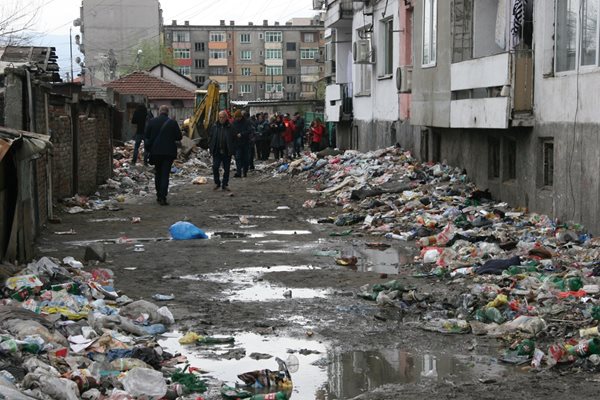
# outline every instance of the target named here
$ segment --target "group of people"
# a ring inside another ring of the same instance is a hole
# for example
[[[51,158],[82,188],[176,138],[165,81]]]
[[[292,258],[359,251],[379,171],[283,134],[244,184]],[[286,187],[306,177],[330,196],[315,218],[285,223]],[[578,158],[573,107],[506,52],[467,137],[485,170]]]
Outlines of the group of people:
[[[246,177],[249,170],[254,169],[254,160],[268,160],[272,151],[276,159],[285,158],[289,160],[300,157],[306,142],[310,142],[310,151],[317,152],[328,145],[325,127],[319,118],[315,119],[306,130],[304,119],[298,111],[291,118],[289,114],[270,116],[266,113],[260,113],[251,116],[246,112],[237,109],[232,116],[228,111],[224,110],[218,113],[218,119],[209,129],[209,150],[213,160],[212,168],[215,186],[213,190],[229,191],[230,168],[232,157],[235,157],[236,169],[234,177],[239,178]],[[158,117],[154,118],[144,105],[139,105],[133,115],[131,122],[136,125],[135,141],[132,164],[138,161],[140,144],[144,141],[144,165],[151,164],[155,166],[155,184],[158,204],[168,205],[167,198],[170,171],[177,154],[177,141],[182,139],[181,129],[175,120],[169,118],[169,107],[160,106]],[[223,168],[223,177],[219,176],[221,167]]]

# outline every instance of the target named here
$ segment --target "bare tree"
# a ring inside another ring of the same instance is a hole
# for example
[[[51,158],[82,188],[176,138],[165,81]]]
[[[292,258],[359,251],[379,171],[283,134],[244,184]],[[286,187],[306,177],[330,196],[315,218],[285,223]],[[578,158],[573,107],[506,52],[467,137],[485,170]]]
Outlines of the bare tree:
[[[28,2],[10,2],[7,4],[4,2],[0,2],[0,46],[15,45],[29,44],[36,34],[31,30],[39,15],[41,6],[40,0],[31,0]]]

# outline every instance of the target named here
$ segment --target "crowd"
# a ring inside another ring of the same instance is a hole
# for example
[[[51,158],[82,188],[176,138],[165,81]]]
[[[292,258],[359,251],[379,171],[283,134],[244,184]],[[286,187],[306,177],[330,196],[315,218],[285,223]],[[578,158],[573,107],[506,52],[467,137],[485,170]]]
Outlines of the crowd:
[[[293,116],[277,113],[271,116],[267,113],[250,114],[246,111],[236,110],[231,114],[227,109],[219,113],[218,119],[209,129],[209,149],[213,160],[214,190],[229,191],[230,168],[232,157],[235,157],[236,172],[233,176],[237,178],[247,177],[248,171],[255,169],[254,160],[267,161],[272,153],[276,160],[283,158],[289,160],[300,157],[307,143],[312,152],[317,152],[329,145],[326,128],[318,117],[307,128],[305,120],[298,111]],[[151,164],[155,166],[155,183],[158,203],[166,206],[169,181],[169,172],[176,157],[176,142],[182,138],[181,131],[174,120],[168,118],[169,110],[167,106],[159,107],[159,116],[154,118],[143,104],[136,109],[131,122],[136,125],[135,144],[132,164],[136,164],[139,158],[139,148],[143,141],[145,151],[143,157],[145,165]],[[224,176],[219,176],[222,167]]]

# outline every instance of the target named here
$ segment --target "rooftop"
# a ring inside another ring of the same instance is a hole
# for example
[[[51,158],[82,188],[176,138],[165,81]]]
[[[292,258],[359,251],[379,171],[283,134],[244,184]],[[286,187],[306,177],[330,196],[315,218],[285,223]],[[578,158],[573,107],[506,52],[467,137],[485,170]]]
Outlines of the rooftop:
[[[130,94],[145,95],[149,100],[168,99],[194,100],[195,96],[194,92],[188,90],[178,86],[164,79],[152,75],[145,71],[136,71],[117,80],[105,84],[104,86],[111,88],[121,94]]]

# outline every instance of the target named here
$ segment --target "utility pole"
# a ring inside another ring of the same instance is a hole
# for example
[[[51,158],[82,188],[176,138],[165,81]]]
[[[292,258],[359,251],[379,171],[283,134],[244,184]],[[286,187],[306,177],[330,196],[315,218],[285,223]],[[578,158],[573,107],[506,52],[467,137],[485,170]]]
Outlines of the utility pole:
[[[72,39],[72,27],[69,28],[70,36],[70,68],[71,66],[70,81],[72,84],[73,80],[73,58]]]

